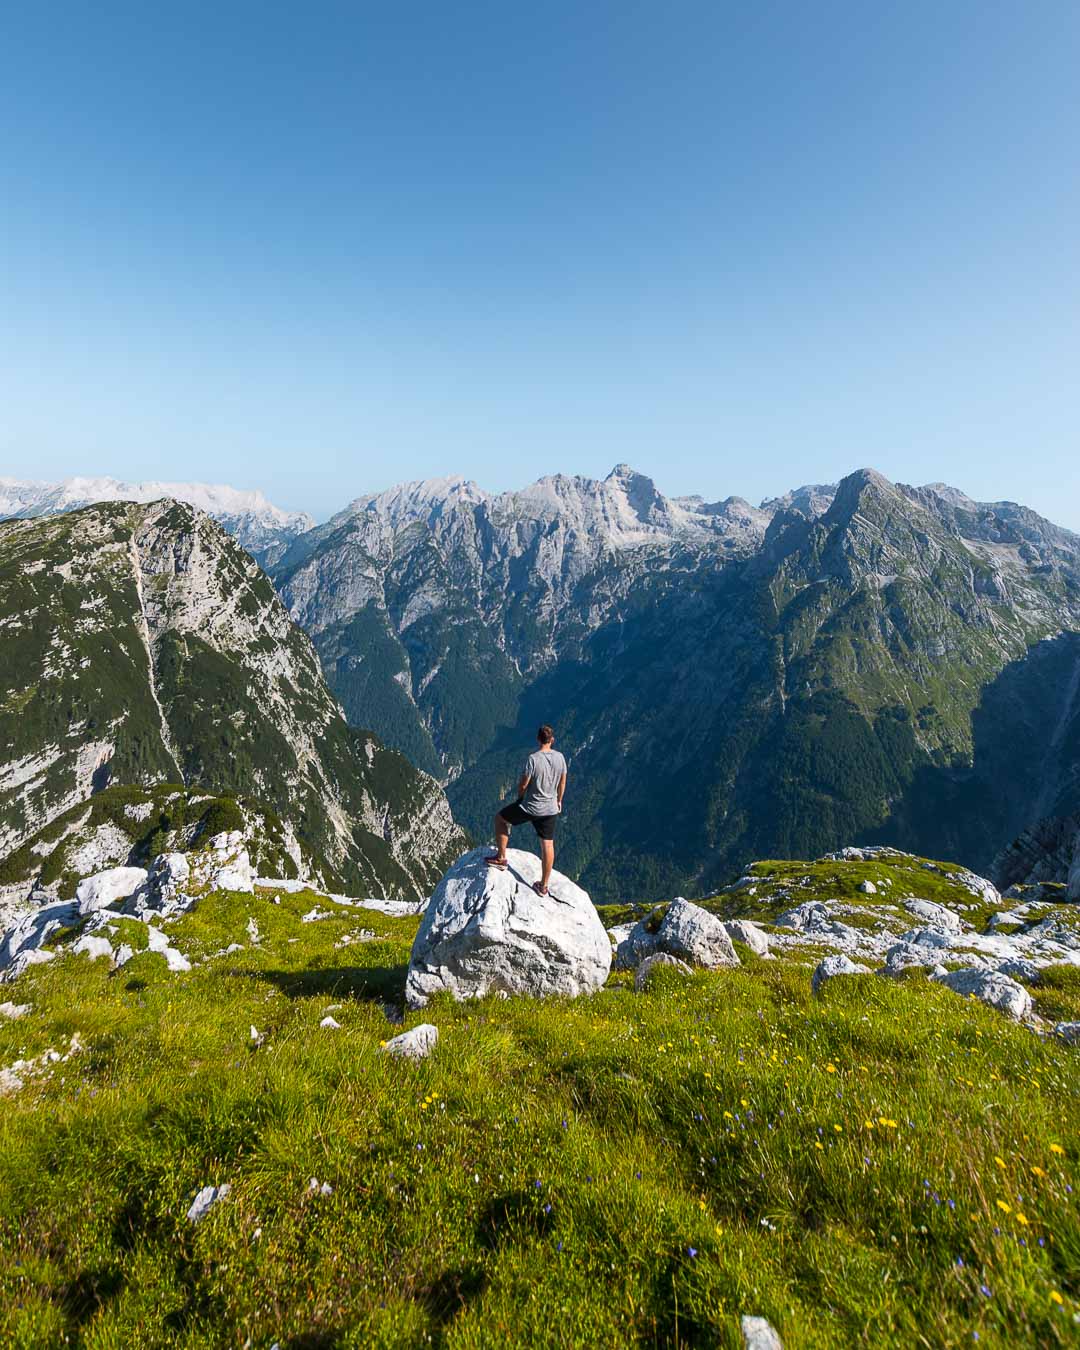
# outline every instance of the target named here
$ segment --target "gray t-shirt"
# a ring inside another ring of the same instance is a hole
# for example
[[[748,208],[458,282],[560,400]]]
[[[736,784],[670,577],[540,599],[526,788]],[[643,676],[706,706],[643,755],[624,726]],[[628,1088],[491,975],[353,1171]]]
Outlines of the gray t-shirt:
[[[558,787],[561,777],[567,770],[566,761],[561,753],[553,750],[545,751],[537,750],[530,755],[523,772],[531,778],[521,803],[522,808],[527,814],[537,817],[544,817],[559,813],[561,809],[558,800]]]

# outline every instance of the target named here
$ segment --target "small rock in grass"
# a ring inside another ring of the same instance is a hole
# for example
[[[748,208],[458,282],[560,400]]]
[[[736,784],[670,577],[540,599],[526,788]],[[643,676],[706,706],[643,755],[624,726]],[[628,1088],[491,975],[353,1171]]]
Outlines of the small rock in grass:
[[[688,975],[692,973],[691,967],[684,962],[665,952],[659,952],[645,958],[636,971],[634,982],[635,992],[643,992],[649,984],[652,975],[656,970],[665,968],[675,970],[684,975]]]
[[[1080,1022],[1061,1022],[1056,1024],[1053,1029],[1053,1034],[1067,1044],[1073,1046],[1080,1046]]]
[[[198,1223],[203,1219],[212,1206],[227,1195],[231,1189],[229,1182],[218,1186],[209,1185],[200,1190],[188,1211],[186,1217],[191,1223]]]
[[[858,889],[861,893],[870,895],[877,894],[877,887],[871,880],[867,879],[859,884]]]
[[[12,1002],[4,1002],[0,1004],[0,1016],[12,1020],[16,1020],[23,1017],[32,1010],[31,1004],[16,1004]]]
[[[812,993],[818,993],[822,985],[832,979],[841,976],[848,976],[871,973],[868,967],[851,961],[845,954],[835,954],[824,958],[819,964],[812,975]]]
[[[732,941],[739,941],[748,947],[756,954],[760,956],[767,956],[769,949],[769,938],[756,924],[746,920],[737,919],[723,922],[723,927]]]
[[[438,1028],[432,1024],[420,1024],[386,1042],[381,1048],[382,1052],[391,1056],[416,1060],[424,1058],[432,1051],[438,1040]]]
[[[763,1317],[747,1315],[742,1315],[740,1323],[744,1350],[782,1350],[782,1342],[774,1327]]]
[[[1010,978],[996,971],[988,971],[975,968],[968,968],[950,972],[938,978],[938,982],[962,996],[973,996],[1014,1018],[1020,1019],[1030,1015],[1033,1006],[1031,997],[1027,990]]]
[[[260,1033],[254,1025],[250,1025],[250,1040],[256,1048],[262,1045],[265,1039],[265,1033]]]
[[[93,934],[85,934],[73,944],[71,950],[73,954],[86,954],[93,960],[103,957],[112,962],[113,958],[113,950],[111,944],[106,938],[97,936]]]
[[[320,1021],[319,1026],[326,1029],[340,1029],[340,1025],[331,1015],[327,1015]]]
[[[333,1194],[333,1188],[329,1183],[325,1182],[320,1183],[315,1177],[311,1177],[309,1181],[308,1188],[309,1193],[317,1193],[327,1197]]]

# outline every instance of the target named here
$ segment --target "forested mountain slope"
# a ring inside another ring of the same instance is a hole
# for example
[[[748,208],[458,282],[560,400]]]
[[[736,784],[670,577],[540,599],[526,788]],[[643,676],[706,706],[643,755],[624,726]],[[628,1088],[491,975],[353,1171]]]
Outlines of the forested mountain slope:
[[[1034,818],[1079,806],[1075,748],[1080,617],[1080,539],[1013,503],[979,504],[945,485],[908,489],[865,469],[834,487],[805,488],[757,508],[735,498],[717,503],[663,497],[650,480],[621,465],[604,481],[559,477],[495,497],[460,479],[414,484],[363,499],[294,543],[273,575],[292,614],[312,635],[327,675],[351,721],[374,729],[444,781],[460,820],[483,833],[495,803],[509,790],[538,720],[553,720],[573,767],[562,860],[602,897],[672,888],[707,889],[754,856],[810,856],[854,838],[878,838],[983,866]]]
[[[325,882],[386,895],[424,894],[461,841],[439,786],[373,737],[348,726],[325,682],[309,639],[292,623],[263,572],[217,523],[188,505],[165,501],[144,505],[117,502],[45,518],[0,522],[0,857],[7,855],[54,818],[109,784],[185,783],[250,794],[275,809],[315,859]]]

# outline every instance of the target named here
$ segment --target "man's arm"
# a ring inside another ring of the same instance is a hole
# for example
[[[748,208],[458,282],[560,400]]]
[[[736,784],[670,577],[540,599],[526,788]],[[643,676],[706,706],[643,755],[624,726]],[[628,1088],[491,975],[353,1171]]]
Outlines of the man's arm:
[[[557,791],[557,798],[559,807],[561,811],[567,780],[567,773],[565,770],[560,778]]]
[[[532,777],[527,769],[522,775],[518,787],[518,800],[520,801],[524,796]]]

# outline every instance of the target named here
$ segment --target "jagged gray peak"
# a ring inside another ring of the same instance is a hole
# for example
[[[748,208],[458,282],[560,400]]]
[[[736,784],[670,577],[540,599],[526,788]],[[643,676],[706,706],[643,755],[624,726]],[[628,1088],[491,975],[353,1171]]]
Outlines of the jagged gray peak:
[[[260,490],[239,490],[226,485],[151,481],[127,482],[107,477],[71,477],[55,483],[0,477],[0,517],[30,518],[75,510],[88,505],[112,501],[152,502],[167,498],[189,503],[214,518],[265,566],[275,562],[294,538],[312,528],[315,521],[305,512],[288,512],[270,503]]]
[[[416,484],[367,498],[297,542],[274,576],[293,615],[312,633],[329,680],[354,722],[372,726],[447,783],[455,809],[470,829],[485,829],[492,805],[509,787],[536,720],[555,721],[584,795],[565,822],[567,862],[596,894],[614,898],[645,881],[694,892],[749,857],[821,852],[868,829],[931,852],[954,821],[964,847],[949,850],[982,866],[1027,822],[1019,788],[996,815],[980,805],[987,743],[992,763],[1045,733],[979,731],[980,704],[1014,668],[1053,676],[1037,707],[1056,725],[1066,705],[1070,653],[1052,646],[1064,630],[1080,631],[1080,539],[1011,504],[969,506],[956,495],[893,483],[872,469],[858,470],[833,488],[809,487],[762,512],[737,499],[666,498],[648,478],[620,465],[604,480],[555,475],[516,493],[488,494],[465,480]]]
[[[439,786],[368,735],[350,728],[324,680],[310,640],[294,625],[258,565],[216,522],[187,504],[165,501],[143,506],[121,503],[90,507],[68,514],[0,523],[0,859],[61,814],[107,784],[174,781],[250,793],[286,817],[326,871],[326,880],[401,895],[420,895],[460,839]]]

